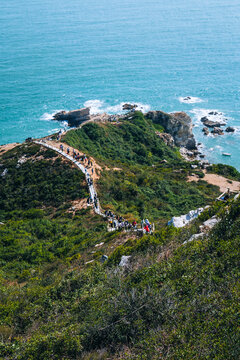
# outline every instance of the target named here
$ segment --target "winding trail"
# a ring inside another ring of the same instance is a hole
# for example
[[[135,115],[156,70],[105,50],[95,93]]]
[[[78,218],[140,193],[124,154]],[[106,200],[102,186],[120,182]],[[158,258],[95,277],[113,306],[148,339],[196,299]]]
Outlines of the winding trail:
[[[75,159],[70,155],[61,150],[55,146],[53,146],[46,142],[46,140],[34,140],[33,142],[39,145],[43,146],[52,150],[56,152],[70,161],[76,166],[80,169],[85,176],[93,206],[94,212],[99,215],[105,218],[106,218],[106,216],[101,210],[101,208],[96,189],[95,189],[93,181],[92,180],[92,184],[88,181],[94,178],[90,176],[90,175],[87,168],[85,166]],[[111,227],[109,222],[108,224],[108,231],[115,231],[120,228],[119,227],[120,224],[118,220],[112,218],[111,220],[117,225]],[[145,233],[141,225],[141,228],[136,227],[128,229],[126,227],[124,228],[125,232],[127,231],[131,231]],[[94,173],[96,177],[96,170],[100,167],[93,161],[95,166],[94,169]],[[156,224],[152,223],[152,229],[150,233],[153,233],[155,230],[155,225]],[[98,199],[95,203],[94,199]],[[62,143],[59,143],[59,145],[63,145]],[[65,147],[67,145],[65,144],[64,144]],[[119,170],[118,168],[115,169]]]
[[[87,168],[71,156],[65,153],[59,149],[42,141],[36,141],[35,139],[34,143],[45,147],[53,150],[60,154],[62,156],[66,158],[73,163],[82,171],[85,176],[89,190],[90,196],[93,202],[93,206],[95,213],[103,217],[105,217],[105,216],[101,211],[100,203],[98,199],[96,190],[93,184],[91,185],[90,185],[88,180],[92,179],[91,178]],[[97,199],[97,203],[95,206],[94,198],[96,197]]]

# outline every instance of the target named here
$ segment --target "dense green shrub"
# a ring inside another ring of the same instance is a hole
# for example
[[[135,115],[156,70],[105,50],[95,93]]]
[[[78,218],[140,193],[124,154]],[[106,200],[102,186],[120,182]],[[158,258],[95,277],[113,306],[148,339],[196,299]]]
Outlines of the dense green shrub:
[[[237,170],[237,169],[232,166],[231,166],[224,164],[213,164],[208,168],[208,172],[212,172],[229,178],[235,180],[240,181],[240,174]]]
[[[212,202],[219,193],[218,189],[202,180],[191,184],[186,182],[188,174],[192,170],[189,164],[179,159],[178,150],[167,148],[155,134],[154,125],[138,113],[116,126],[91,124],[84,126],[82,130],[70,131],[66,137],[74,146],[96,157],[103,166],[117,167],[121,170],[103,170],[98,185],[101,203],[107,208],[126,215],[130,219],[148,217],[157,223],[157,229],[154,235],[138,238],[135,233],[107,232],[106,221],[92,213],[91,209],[77,210],[75,214],[69,208],[71,200],[87,195],[86,186],[81,173],[33,144],[20,146],[5,155],[1,162],[10,171],[0,179],[0,194],[1,216],[5,223],[0,226],[0,355],[4,359],[91,359],[104,357],[115,359],[199,359],[234,360],[240,358],[239,313],[239,275],[240,202],[215,202],[191,226],[181,229],[165,226],[166,218]],[[216,213],[222,220],[205,239],[182,244],[198,231],[201,223]],[[130,267],[124,268],[118,266],[122,255],[131,255]],[[103,253],[110,257],[103,265],[99,260]],[[24,156],[28,159],[18,167],[18,159]]]
[[[67,143],[94,157],[104,166],[118,167],[122,171],[102,171],[101,178],[98,183],[98,190],[101,200],[101,205],[105,208],[110,207],[114,212],[138,221],[142,218],[149,217],[151,221],[163,222],[175,215],[186,213],[190,210],[203,206],[217,197],[219,193],[217,187],[211,186],[205,182],[191,183],[186,182],[188,174],[192,170],[189,163],[182,160],[179,156],[178,150],[168,147],[156,134],[155,124],[145,119],[142,113],[136,112],[118,125],[89,123],[80,129],[69,131],[64,138]],[[198,171],[198,175],[202,178],[204,174]]]
[[[8,171],[6,175],[0,177],[0,206],[2,214],[12,211],[16,209],[30,209],[35,207],[50,206],[59,207],[62,203],[80,198],[84,198],[88,196],[88,190],[85,181],[84,176],[80,171],[59,159],[53,160],[28,160],[22,163],[18,162],[19,156],[25,154],[29,154],[29,146],[31,155],[38,155],[39,146],[28,145],[21,149],[17,147],[15,152],[11,151],[5,154],[5,161],[3,161],[3,165]],[[20,150],[22,151],[20,155]]]

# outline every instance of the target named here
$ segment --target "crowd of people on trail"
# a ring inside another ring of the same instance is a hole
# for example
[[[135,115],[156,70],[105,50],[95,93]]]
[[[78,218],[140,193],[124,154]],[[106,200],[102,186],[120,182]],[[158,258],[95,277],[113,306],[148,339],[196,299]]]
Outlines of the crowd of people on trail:
[[[87,200],[87,204],[89,205],[94,204],[94,206],[97,210],[99,206],[97,195],[95,194],[94,193],[94,197],[93,199],[91,195],[90,195]]]
[[[144,233],[148,234],[152,234],[153,230],[153,226],[152,225],[149,221],[148,219],[143,220],[142,219],[140,227],[137,223],[135,219],[131,222],[130,222],[126,220],[121,216],[117,216],[113,214],[111,210],[106,210],[104,214],[106,218],[108,218],[109,227],[115,230],[123,230],[128,231],[133,230],[140,230]]]
[[[72,157],[76,160],[82,162],[85,167],[86,165],[86,168],[91,168],[92,175],[94,173],[93,162],[89,159],[87,158],[86,154],[80,155],[79,152],[78,152],[73,149],[72,152]],[[67,147],[66,152],[69,156],[70,154],[70,149],[71,148]],[[60,144],[60,149],[63,153],[64,152],[64,148],[62,144]]]
[[[139,230],[147,234],[152,234],[154,229],[152,225],[148,219],[142,220],[140,225],[137,224],[136,219],[131,222],[126,220],[121,216],[117,216],[113,214],[111,210],[106,210],[104,214],[107,219],[108,219],[109,225],[113,230],[123,230],[128,231],[135,230]],[[85,171],[88,187],[93,186],[93,180],[89,174],[86,168],[91,168],[92,174],[94,173],[93,164],[91,160],[87,158],[86,154],[81,155],[73,149],[72,152],[72,157],[78,161],[81,161],[85,167]],[[90,195],[87,200],[87,204],[90,205],[94,204],[95,209],[99,209],[99,203],[96,192],[93,197]],[[60,150],[64,153],[64,148],[62,144],[60,144]],[[70,156],[70,149],[71,148],[67,147],[66,152]]]
[[[92,168],[91,169],[92,176],[94,173],[93,162],[89,159],[87,158],[86,154],[80,155],[79,152],[78,152],[73,149],[72,152],[72,157],[78,161],[81,161],[85,167],[85,173],[88,186],[88,187],[93,186],[93,180],[89,174],[88,172],[88,168]],[[88,197],[87,202],[88,205],[94,204],[94,206],[97,210],[99,208],[99,204],[98,199],[96,193],[95,193],[93,199],[91,195]],[[70,149],[71,148],[67,147],[66,152],[69,156],[70,154]],[[60,149],[63,153],[64,152],[64,148],[62,144],[60,144]]]

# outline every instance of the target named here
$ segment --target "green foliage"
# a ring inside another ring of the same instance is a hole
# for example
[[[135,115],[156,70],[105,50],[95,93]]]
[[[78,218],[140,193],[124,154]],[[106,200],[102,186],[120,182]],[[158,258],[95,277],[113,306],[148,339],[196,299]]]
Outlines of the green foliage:
[[[201,171],[195,171],[195,173],[200,179],[204,178],[205,174]]]
[[[76,357],[80,356],[82,348],[81,341],[81,336],[79,336],[73,326],[69,326],[68,329],[54,332],[47,335],[37,336],[32,338],[26,345],[22,355],[18,358],[22,360],[28,359],[31,360],[43,360],[52,358],[53,359],[76,359]]]
[[[171,161],[177,158],[176,151],[169,148],[161,141],[155,133],[155,129],[152,123],[146,120],[141,112],[136,112],[130,119],[125,121],[117,126],[109,124],[106,124],[105,126],[92,123],[87,124],[80,129],[70,131],[65,135],[64,139],[68,144],[85,152],[91,155],[97,159],[102,160],[109,164],[115,164],[120,162],[128,164],[145,164],[150,165],[164,158]]]
[[[179,158],[178,150],[168,147],[156,134],[155,124],[145,119],[142,113],[136,112],[118,125],[89,123],[80,129],[69,131],[64,138],[67,143],[94,157],[104,166],[118,167],[121,171],[102,171],[98,186],[98,191],[102,206],[107,209],[111,208],[114,212],[122,215],[132,220],[136,218],[138,222],[141,218],[148,217],[153,221],[163,222],[175,215],[186,213],[190,210],[206,205],[218,196],[219,192],[218,188],[210,185],[205,182],[187,183],[187,176],[191,170],[190,164]],[[201,172],[197,172],[200,177],[205,175]],[[161,163],[164,158],[167,162]]]
[[[215,173],[219,175],[221,175],[230,179],[240,181],[240,174],[237,170],[237,169],[232,166],[231,166],[224,164],[213,164],[208,168],[208,172]]]
[[[126,214],[129,219],[147,217],[158,224],[155,234],[139,238],[134,234],[119,232],[107,233],[105,220],[93,214],[89,208],[70,212],[71,200],[87,196],[87,191],[82,174],[56,157],[54,152],[48,152],[33,144],[20,146],[3,155],[1,162],[8,172],[0,181],[0,202],[4,224],[0,226],[0,354],[3,359],[95,359],[103,357],[117,359],[198,359],[234,360],[240,358],[239,309],[239,282],[240,202],[214,202],[191,226],[181,229],[165,226],[166,219],[212,202],[219,193],[218,189],[201,180],[196,183],[187,183],[187,175],[192,171],[189,164],[180,159],[177,150],[168,148],[156,135],[154,125],[137,112],[118,125],[105,125],[89,124],[78,130],[68,132],[65,139],[74,146],[95,157],[102,166],[119,166],[120,170],[103,170],[98,185],[101,203],[119,214]],[[192,234],[197,232],[201,223],[216,214],[222,220],[205,239],[182,245]],[[130,265],[126,268],[118,268],[122,255],[131,255]],[[104,264],[98,262],[103,253],[110,257]],[[24,162],[18,166],[18,160],[24,156]],[[167,163],[161,163],[165,157]]]
[[[192,242],[185,246],[176,247],[170,257],[161,257],[161,261],[155,261],[161,253],[170,249],[169,245],[177,242],[182,236],[182,231],[171,228],[165,228],[155,236],[132,240],[119,248],[118,255],[109,259],[109,265],[114,257],[117,263],[120,254],[131,253],[134,268],[130,271],[119,271],[113,266],[96,265],[80,272],[76,270],[56,277],[46,284],[45,273],[39,274],[37,279],[32,279],[23,289],[8,288],[1,300],[1,308],[2,330],[5,335],[2,346],[4,357],[17,355],[19,359],[76,358],[98,349],[107,348],[115,359],[157,359],[161,358],[178,359],[239,359],[239,343],[238,320],[240,288],[238,282],[239,274],[240,202],[231,205],[229,212],[223,215],[223,219],[210,235],[208,240]],[[21,293],[21,301],[16,299],[16,293]],[[121,352],[123,344],[128,351]],[[10,342],[7,337],[10,332],[12,337]]]
[[[48,151],[39,152],[40,148],[36,145],[26,145],[23,147],[18,147],[4,154],[2,164],[8,171],[6,175],[0,177],[0,215],[3,219],[7,213],[16,209],[30,209],[35,207],[48,206],[58,207],[64,202],[70,201],[79,198],[84,198],[88,196],[88,190],[82,173],[68,164],[64,162],[59,158],[55,160],[39,160],[31,159],[23,162],[19,162],[22,156],[38,156],[44,153],[45,157],[52,156]]]

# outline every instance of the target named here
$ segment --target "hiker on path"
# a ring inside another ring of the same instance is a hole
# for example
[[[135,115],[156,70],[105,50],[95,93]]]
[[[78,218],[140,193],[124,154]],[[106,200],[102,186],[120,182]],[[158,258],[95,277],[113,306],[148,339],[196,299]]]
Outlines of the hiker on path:
[[[150,223],[148,219],[145,219],[145,223],[149,228]]]
[[[150,232],[148,225],[146,224],[144,228],[145,232],[148,233]]]

